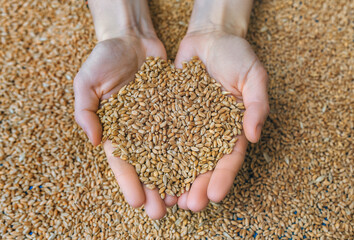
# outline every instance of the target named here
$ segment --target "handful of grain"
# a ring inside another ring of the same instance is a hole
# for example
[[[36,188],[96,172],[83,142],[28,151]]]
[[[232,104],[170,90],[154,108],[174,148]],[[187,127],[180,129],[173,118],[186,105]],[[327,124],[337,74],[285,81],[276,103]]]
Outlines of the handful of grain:
[[[209,76],[204,65],[198,58],[193,58],[189,63],[183,63],[183,69],[176,69],[173,64],[159,58],[148,57],[132,82],[120,89],[119,93],[101,102],[102,106],[97,113],[103,126],[103,141],[108,139],[112,142],[114,149],[113,155],[127,161],[134,166],[142,183],[151,189],[158,187],[160,195],[164,199],[166,194],[179,196],[190,189],[192,183],[198,175],[213,169],[220,158],[225,154],[230,154],[237,140],[236,136],[241,134],[244,105],[236,102],[236,98],[232,96],[226,96],[230,93],[221,90],[221,85]]]

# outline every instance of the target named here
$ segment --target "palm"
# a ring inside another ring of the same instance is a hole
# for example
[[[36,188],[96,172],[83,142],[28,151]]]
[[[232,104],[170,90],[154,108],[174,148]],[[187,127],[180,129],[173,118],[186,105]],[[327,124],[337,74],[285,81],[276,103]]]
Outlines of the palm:
[[[77,121],[83,128],[92,142],[96,145],[101,141],[102,129],[96,113],[98,109],[100,100],[107,99],[113,94],[117,93],[122,86],[133,80],[135,74],[144,61],[146,57],[151,56],[166,58],[166,52],[161,42],[156,38],[143,39],[129,36],[128,37],[111,39],[103,41],[97,44],[77,75],[74,82],[75,96],[75,116]],[[160,218],[166,213],[166,206],[176,203],[176,199],[167,196],[164,202],[160,197],[157,190],[149,190],[141,184],[133,166],[126,162],[112,155],[113,149],[112,145],[110,141],[106,141],[103,146],[105,150],[108,162],[128,203],[134,207],[138,207],[144,204],[146,211],[151,218]]]
[[[219,36],[215,35],[211,37],[204,34],[200,34],[198,35],[186,37],[182,42],[179,49],[178,57],[185,59],[191,58],[194,53],[196,55],[202,60],[206,66],[210,75],[222,84],[226,90],[231,91],[239,97],[242,97],[241,91],[246,79],[248,71],[254,66],[258,59],[248,42],[244,39],[236,36],[225,34]]]
[[[123,86],[134,79],[134,75],[144,61],[146,57],[154,55],[162,57],[166,57],[165,50],[159,41],[145,40],[137,39],[133,37],[126,37],[124,38],[119,38],[111,39],[98,43],[80,70],[80,74],[84,75],[86,79],[85,84],[89,84],[94,88],[97,95],[101,100],[109,98],[113,94],[117,92]]]
[[[252,116],[268,111],[267,104],[264,100],[262,106],[258,105],[262,100],[262,94],[255,95],[250,92],[259,93],[263,91],[262,87],[267,78],[266,73],[252,49],[245,39],[224,33],[207,34],[203,33],[194,33],[184,38],[180,45],[176,60],[176,65],[181,66],[181,61],[187,61],[194,56],[198,56],[204,63],[210,75],[218,81],[219,81],[225,90],[229,91],[241,101],[245,101],[247,109],[244,120],[244,126],[246,134],[243,132],[236,144],[232,153],[223,157],[217,164],[214,170],[198,176],[192,186],[191,190],[180,197],[177,203],[183,208],[195,211],[200,211],[208,204],[209,200],[216,202],[220,201],[225,197],[232,185],[233,181],[243,162],[246,151],[247,143],[247,139],[253,142],[258,140],[254,125],[256,119],[252,119]],[[266,107],[262,107],[265,103]],[[265,108],[260,110],[261,107]]]

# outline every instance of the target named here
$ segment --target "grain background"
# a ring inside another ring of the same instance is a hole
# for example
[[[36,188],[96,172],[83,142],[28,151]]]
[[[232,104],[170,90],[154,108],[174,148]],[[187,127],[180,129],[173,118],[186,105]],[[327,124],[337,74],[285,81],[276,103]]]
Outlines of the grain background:
[[[259,0],[255,2],[247,37],[259,57],[267,68],[270,79],[269,91],[271,112],[265,125],[261,141],[249,146],[246,160],[229,195],[220,205],[212,204],[202,213],[193,213],[174,208],[170,209],[168,216],[159,221],[150,221],[141,209],[133,210],[124,202],[101,148],[94,149],[88,142],[84,134],[74,122],[73,113],[73,77],[96,43],[92,21],[88,10],[82,1],[30,1],[0,0],[0,229],[0,239],[175,239],[183,238],[238,239],[353,239],[353,223],[354,197],[353,190],[353,108],[354,104],[353,83],[353,24],[354,2],[345,0],[293,1]],[[149,3],[158,34],[165,43],[170,58],[174,57],[179,41],[185,32],[192,5],[190,1],[163,1],[154,0]]]

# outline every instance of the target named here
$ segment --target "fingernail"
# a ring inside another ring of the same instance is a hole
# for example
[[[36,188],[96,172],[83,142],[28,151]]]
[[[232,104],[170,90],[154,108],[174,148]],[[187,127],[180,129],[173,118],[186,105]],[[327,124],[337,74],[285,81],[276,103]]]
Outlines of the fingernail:
[[[263,125],[264,124],[258,124],[256,128],[256,133],[258,138],[260,138]]]
[[[90,142],[91,140],[86,130],[84,128],[83,130],[86,136],[89,140]]]
[[[87,131],[84,129],[84,131],[88,139],[91,141],[91,139]]]
[[[85,131],[87,137],[92,145],[94,145],[94,143],[91,136],[88,134],[89,133]]]

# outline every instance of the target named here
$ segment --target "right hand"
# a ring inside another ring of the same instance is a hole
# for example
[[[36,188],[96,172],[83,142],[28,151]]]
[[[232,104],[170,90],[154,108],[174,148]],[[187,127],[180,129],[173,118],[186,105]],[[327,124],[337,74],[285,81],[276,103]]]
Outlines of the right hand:
[[[113,94],[117,93],[119,89],[134,79],[135,74],[148,56],[160,57],[166,60],[166,52],[163,45],[157,37],[144,37],[129,35],[105,40],[98,43],[74,79],[75,105],[75,118],[77,122],[83,129],[93,145],[97,145],[101,142],[102,132],[102,127],[96,114],[101,100],[107,99]],[[145,210],[151,219],[158,219],[162,217],[166,214],[166,207],[173,206],[177,201],[176,197],[166,195],[166,199],[162,200],[157,189],[151,190],[142,185],[133,166],[121,159],[112,155],[113,149],[112,145],[110,141],[106,141],[103,145],[109,164],[128,203],[133,207],[139,207],[144,204]]]
[[[190,189],[178,198],[178,204],[180,208],[197,212],[202,210],[208,205],[209,201],[216,202],[222,201],[228,193],[233,185],[234,180],[243,163],[247,147],[247,140],[254,143],[258,141],[261,134],[261,130],[269,112],[267,85],[268,76],[266,71],[249,44],[244,38],[220,30],[216,31],[205,31],[202,29],[187,34],[181,42],[175,62],[177,67],[182,66],[182,62],[188,61],[194,56],[198,56],[200,60],[204,63],[211,77],[217,81],[239,101],[244,103],[246,108],[244,114],[242,135],[236,137],[238,140],[231,154],[224,155],[217,163],[215,169],[206,173],[197,176]]]

